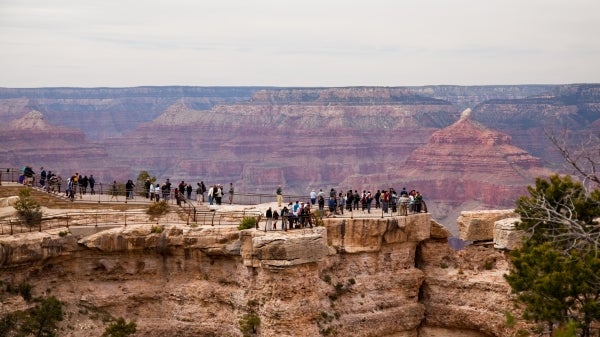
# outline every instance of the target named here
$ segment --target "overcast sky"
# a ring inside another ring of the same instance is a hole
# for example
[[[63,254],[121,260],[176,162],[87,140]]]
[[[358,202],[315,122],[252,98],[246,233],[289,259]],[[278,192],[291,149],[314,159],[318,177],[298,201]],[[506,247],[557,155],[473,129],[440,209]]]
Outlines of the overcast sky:
[[[547,84],[600,82],[600,1],[596,0],[338,0],[163,0],[0,0],[0,87],[47,87],[51,86],[92,87],[102,86],[115,87],[152,85],[247,86],[356,86],[360,85],[393,86],[439,84],[477,85],[490,84]]]

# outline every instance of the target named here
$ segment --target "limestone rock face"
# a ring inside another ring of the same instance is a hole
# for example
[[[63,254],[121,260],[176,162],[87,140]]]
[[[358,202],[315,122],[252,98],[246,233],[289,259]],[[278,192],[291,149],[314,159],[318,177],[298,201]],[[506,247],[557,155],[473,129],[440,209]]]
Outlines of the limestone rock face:
[[[469,246],[457,253],[450,249],[444,241],[431,240],[421,244],[420,259],[424,264],[419,267],[424,271],[426,276],[422,289],[422,302],[425,306],[426,314],[424,325],[420,332],[420,336],[438,337],[445,336],[453,337],[464,336],[474,337],[495,336],[514,336],[515,330],[506,326],[506,319],[503,314],[505,311],[514,312],[514,304],[509,285],[504,281],[503,274],[507,273],[508,265],[505,255],[491,248],[473,246]]]
[[[467,241],[490,241],[494,240],[494,223],[499,220],[507,218],[513,218],[518,215],[512,210],[495,210],[493,211],[463,211],[457,221],[457,223],[460,235],[460,239]]]
[[[520,218],[506,218],[494,222],[494,233],[493,237],[494,247],[497,249],[502,249],[513,250],[521,247],[522,241],[521,241],[525,233],[520,230],[516,230],[516,223],[520,221]]]
[[[116,317],[121,316],[136,320],[139,334],[150,337],[176,334],[182,336],[224,335],[241,336],[239,321],[251,312],[261,319],[259,336],[315,336],[329,330],[341,335],[366,336],[416,336],[424,318],[425,308],[419,301],[419,292],[425,276],[422,270],[415,268],[416,252],[419,242],[429,239],[431,228],[430,216],[424,213],[410,217],[358,219],[337,223],[335,219],[326,219],[326,226],[309,229],[265,232],[253,229],[241,231],[232,226],[193,227],[172,225],[130,225],[105,230],[80,239],[76,243],[73,235],[62,238],[50,233],[33,233],[26,237],[3,237],[0,243],[2,248],[0,278],[5,282],[28,281],[36,290],[52,288],[52,293],[65,303],[68,311],[75,314],[60,324],[85,324],[85,329],[65,330],[65,336],[81,337],[101,334],[105,326],[84,313],[90,310],[106,310]],[[2,305],[5,312],[23,306],[21,302],[11,300]]]
[[[305,230],[301,236],[295,235],[288,235],[284,232],[267,233],[253,230],[247,230],[242,233],[241,238],[241,254],[243,258],[244,265],[255,267],[269,268],[286,267],[303,264],[321,262],[328,255],[329,251],[327,244],[327,231],[324,227],[309,229]]]

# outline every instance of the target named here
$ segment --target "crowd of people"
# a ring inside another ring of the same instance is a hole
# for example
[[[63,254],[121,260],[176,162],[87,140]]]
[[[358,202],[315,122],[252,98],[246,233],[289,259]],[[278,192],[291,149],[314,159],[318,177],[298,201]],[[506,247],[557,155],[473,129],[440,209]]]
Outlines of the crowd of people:
[[[338,192],[332,187],[327,195],[321,188],[318,193],[313,189],[309,195],[309,199],[306,203],[302,201],[290,202],[282,208],[282,190],[280,185],[276,191],[278,210],[271,207],[265,213],[266,221],[265,230],[276,230],[280,219],[280,229],[285,230],[296,228],[313,227],[311,208],[315,207],[324,214],[326,210],[325,206],[327,202],[327,210],[329,215],[344,214],[344,211],[351,212],[359,209],[363,212],[371,213],[373,202],[375,202],[374,209],[381,209],[381,213],[397,213],[401,216],[423,212],[427,212],[426,204],[420,192],[415,189],[408,191],[404,187],[398,194],[393,188],[377,190],[374,194],[367,190],[363,190],[361,194],[356,190],[349,190],[345,192]]]
[[[311,207],[324,212],[327,207],[328,214],[344,214],[344,212],[361,210],[362,212],[371,213],[372,209],[381,209],[382,213],[397,213],[402,216],[415,213],[427,212],[427,206],[420,192],[414,189],[409,191],[404,187],[399,193],[393,188],[380,189],[373,193],[369,190],[360,191],[357,189],[338,192],[332,187],[327,194],[321,188],[318,193],[313,189],[310,193],[307,202],[297,200],[296,202],[283,205],[283,186],[279,185],[275,192],[278,210],[269,210],[265,215],[269,223],[266,228],[275,230],[277,221],[281,218],[281,229],[307,226],[313,226],[310,219]],[[192,201],[195,193],[195,198],[199,205],[207,200],[209,205],[223,205],[223,197],[227,196],[227,203],[233,204],[235,191],[232,182],[226,190],[222,184],[214,184],[207,187],[202,180],[194,186],[182,180],[174,189],[169,177],[161,184],[148,178],[144,181],[143,190],[146,198],[157,202],[174,198],[178,205]],[[30,165],[22,168],[22,174],[19,178],[19,182],[29,186],[34,186],[38,177],[39,186],[48,191],[61,193],[62,178],[51,171],[46,171],[42,166],[38,176]],[[81,175],[76,172],[67,179],[65,192],[65,196],[73,200],[78,192],[80,197],[88,193],[94,195],[96,182],[94,176]],[[134,199],[136,185],[130,178],[125,184],[125,200]],[[115,179],[107,192],[111,195],[110,201],[117,200],[122,190]]]
[[[397,212],[401,215],[406,215],[423,211],[427,212],[423,197],[419,191],[414,190],[408,191],[404,187],[399,193],[393,188],[377,190],[374,194],[368,190],[359,191],[350,189],[345,192],[338,192],[332,187],[327,196],[321,188],[318,193],[312,190],[309,195],[311,205],[317,205],[319,210],[325,210],[326,203],[330,213],[342,214],[346,211],[361,210],[364,212],[370,213],[373,206],[373,202],[375,202],[374,209],[381,209],[383,213]]]

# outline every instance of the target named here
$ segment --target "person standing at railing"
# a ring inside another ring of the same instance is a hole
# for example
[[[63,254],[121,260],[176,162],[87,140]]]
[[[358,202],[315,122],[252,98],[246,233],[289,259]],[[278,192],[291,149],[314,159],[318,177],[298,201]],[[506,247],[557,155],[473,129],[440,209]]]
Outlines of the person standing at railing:
[[[46,181],[47,177],[47,174],[43,167],[40,167],[40,171],[41,170],[39,183],[42,188],[45,188]]]
[[[277,226],[278,218],[279,220],[279,215],[276,209],[275,211],[274,209],[273,214],[273,230],[276,230]]]
[[[313,190],[315,189],[311,190],[310,195],[310,199],[311,205],[315,205],[317,197],[317,195],[315,191]]]
[[[218,184],[217,183],[216,189],[213,193],[217,205],[221,205],[222,203],[222,198],[223,194],[222,185]]]
[[[229,192],[228,190],[229,204],[231,205],[233,201],[234,192],[234,188],[232,183],[230,181]]]
[[[209,187],[208,194],[208,199],[209,205],[213,205],[214,195],[215,188],[214,185],[212,185]]]
[[[94,188],[95,184],[95,180],[92,174],[91,174],[88,180],[88,181],[90,188],[91,192],[90,190],[91,195],[95,195],[95,191]]]
[[[280,185],[279,185],[276,191],[277,201],[279,209],[280,208],[283,202],[282,190],[282,186]]]
[[[155,189],[153,184],[151,182],[148,188],[149,197],[151,201],[154,201]]]
[[[269,207],[266,212],[265,214],[266,218],[266,223],[264,231],[270,230],[272,229],[272,225],[273,215],[271,207]]]
[[[284,206],[285,207],[281,210],[282,226],[282,230],[283,230],[287,231],[288,227],[287,223],[289,223],[289,212],[288,208]]]
[[[199,187],[201,190],[201,199],[203,203],[205,201],[204,197],[204,193],[208,192],[207,191],[206,185],[205,185],[203,181],[201,181],[199,185]]]
[[[126,190],[126,199],[134,199],[133,190],[135,186],[135,185],[131,179],[129,179],[126,184],[125,186]]]
[[[189,200],[191,200],[192,197],[191,197],[193,189],[191,184],[187,184],[186,188],[187,198]]]
[[[144,186],[145,190],[146,198],[152,198],[151,196],[153,193],[153,185],[148,177],[145,181]]]
[[[109,201],[113,200],[113,197],[117,202],[118,200],[118,189],[117,182],[115,181],[113,181],[113,183],[111,187],[111,197]]]

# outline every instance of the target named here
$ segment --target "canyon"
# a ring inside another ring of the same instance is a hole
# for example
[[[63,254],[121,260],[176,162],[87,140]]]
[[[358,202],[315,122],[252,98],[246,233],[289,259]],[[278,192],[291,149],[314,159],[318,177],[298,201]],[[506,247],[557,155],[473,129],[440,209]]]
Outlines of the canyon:
[[[27,164],[67,175],[77,172],[92,174],[101,182],[133,180],[144,169],[161,181],[165,179],[227,184],[232,181],[239,193],[272,193],[280,183],[286,194],[304,197],[313,189],[334,187],[338,190],[418,189],[424,195],[434,219],[443,224],[456,236],[458,232],[454,222],[460,211],[513,207],[515,199],[538,177],[554,172],[571,173],[563,165],[563,160],[546,135],[561,135],[566,129],[571,145],[600,130],[600,84],[560,85],[377,87],[318,88],[212,87],[64,88],[0,89],[0,168],[19,168]],[[471,111],[467,119],[460,116],[468,107]]]

